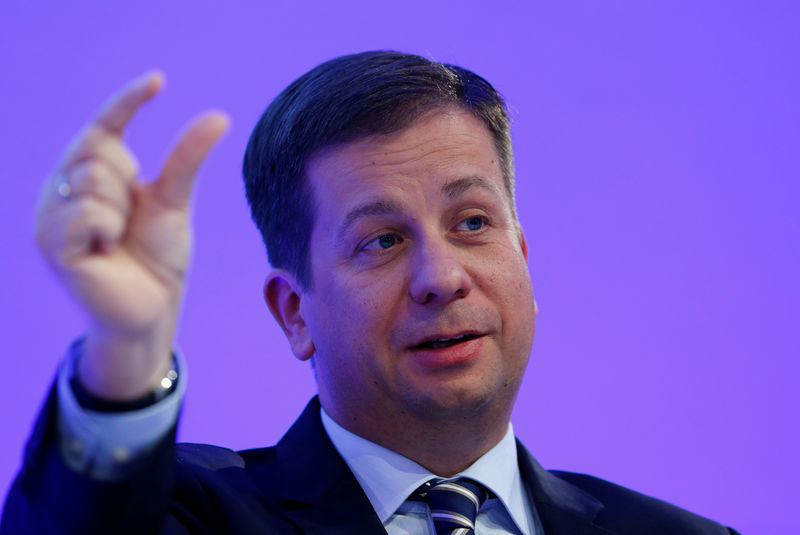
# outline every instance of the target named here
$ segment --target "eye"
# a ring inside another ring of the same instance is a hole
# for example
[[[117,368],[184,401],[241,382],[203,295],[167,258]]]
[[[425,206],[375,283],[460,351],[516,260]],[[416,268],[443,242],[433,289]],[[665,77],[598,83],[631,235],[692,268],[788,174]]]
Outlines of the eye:
[[[362,248],[362,250],[375,251],[388,249],[402,242],[403,238],[396,234],[383,234],[365,244]]]
[[[455,227],[459,230],[476,231],[481,229],[487,224],[486,219],[482,216],[473,216],[467,218],[463,220]]]

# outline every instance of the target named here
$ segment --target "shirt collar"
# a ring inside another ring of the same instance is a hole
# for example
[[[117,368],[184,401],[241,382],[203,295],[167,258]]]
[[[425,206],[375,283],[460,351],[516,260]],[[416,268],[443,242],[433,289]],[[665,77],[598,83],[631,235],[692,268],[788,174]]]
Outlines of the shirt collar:
[[[427,481],[436,476],[426,469],[408,458],[352,433],[336,423],[321,409],[322,423],[333,444],[359,482],[381,521],[385,523],[414,491]],[[501,441],[458,476],[468,477],[480,482],[494,493],[501,501],[522,533],[528,533],[528,520],[524,490],[517,460],[517,451],[511,423]]]

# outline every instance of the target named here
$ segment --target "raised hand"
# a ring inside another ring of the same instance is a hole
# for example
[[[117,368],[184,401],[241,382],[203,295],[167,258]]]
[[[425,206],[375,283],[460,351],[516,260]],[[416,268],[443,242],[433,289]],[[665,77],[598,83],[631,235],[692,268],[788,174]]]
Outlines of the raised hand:
[[[204,112],[188,124],[170,153],[158,177],[152,182],[138,181],[138,162],[121,140],[128,122],[141,105],[157,93],[163,84],[163,75],[154,71],[134,80],[109,100],[96,117],[73,140],[52,175],[42,187],[37,214],[37,243],[60,280],[87,315],[89,324],[83,354],[78,366],[79,378],[87,389],[98,396],[114,400],[134,399],[150,391],[167,370],[191,243],[189,221],[190,196],[196,170],[230,122],[221,112]]]

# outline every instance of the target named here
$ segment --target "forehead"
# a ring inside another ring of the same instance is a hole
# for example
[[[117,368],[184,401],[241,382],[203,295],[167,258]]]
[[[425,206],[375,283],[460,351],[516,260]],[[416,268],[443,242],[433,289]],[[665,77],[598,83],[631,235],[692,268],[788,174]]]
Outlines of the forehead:
[[[452,109],[427,114],[402,131],[393,134],[372,136],[323,150],[309,161],[307,175],[317,206],[317,220],[341,217],[348,212],[348,207],[370,199],[379,200],[394,198],[399,201],[440,196],[448,183],[458,181],[462,184],[481,184],[496,190],[501,195],[504,190],[502,173],[492,136],[481,120],[462,110]]]

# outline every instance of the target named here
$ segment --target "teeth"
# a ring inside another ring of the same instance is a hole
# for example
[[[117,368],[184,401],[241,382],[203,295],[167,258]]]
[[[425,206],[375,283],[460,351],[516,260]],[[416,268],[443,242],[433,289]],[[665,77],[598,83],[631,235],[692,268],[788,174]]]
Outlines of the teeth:
[[[466,333],[450,338],[445,338],[431,339],[426,342],[421,343],[415,347],[420,348],[424,348],[426,347],[439,349],[437,348],[447,347],[458,343],[461,341],[474,338],[476,335]]]
[[[463,339],[468,335],[464,334],[451,338],[442,338],[433,340],[433,342],[446,342]]]

